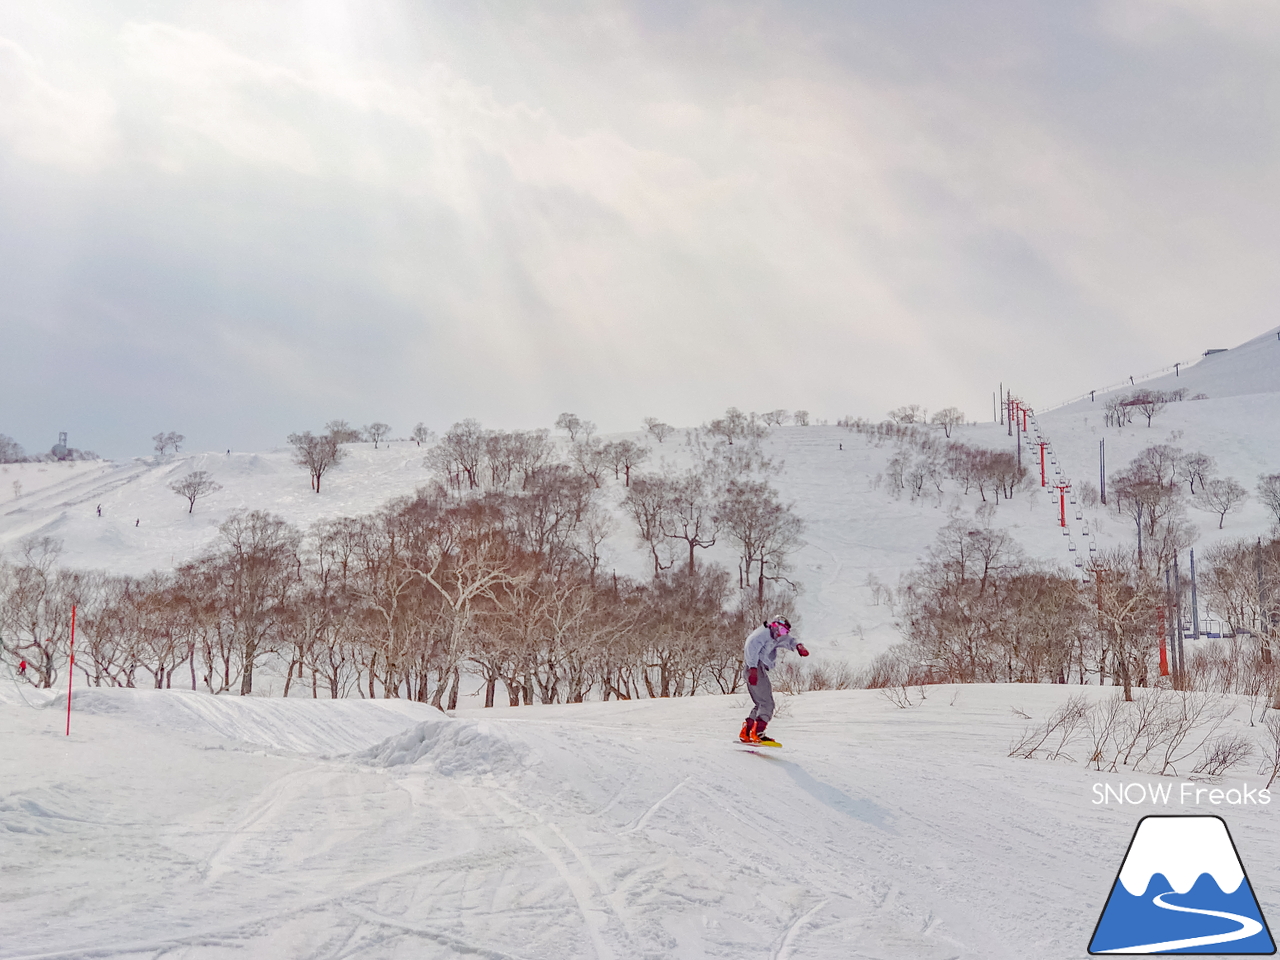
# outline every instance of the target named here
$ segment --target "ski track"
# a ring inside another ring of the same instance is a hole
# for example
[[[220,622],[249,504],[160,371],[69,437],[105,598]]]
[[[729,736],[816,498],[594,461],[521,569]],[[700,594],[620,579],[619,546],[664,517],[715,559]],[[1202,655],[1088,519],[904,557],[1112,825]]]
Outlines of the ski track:
[[[0,753],[0,837],[7,846],[0,901],[21,903],[20,915],[0,913],[0,958],[75,957],[273,958],[283,956],[371,960],[466,955],[543,960],[733,957],[745,960],[870,957],[880,960],[1065,960],[1081,954],[1132,827],[1132,811],[1089,808],[1091,773],[1079,765],[1018,762],[1004,756],[1008,738],[1024,724],[1008,710],[1014,701],[1039,718],[1076,689],[967,687],[959,699],[941,688],[907,712],[869,691],[809,695],[789,699],[787,758],[745,755],[714,737],[740,713],[733,698],[554,708],[436,720],[425,740],[412,711],[385,746],[344,756],[289,751],[284,743],[367,742],[389,716],[379,704],[251,703],[228,697],[175,705],[166,691],[100,691],[96,709],[75,718],[76,737],[61,737],[61,716],[14,703],[0,707],[0,738],[19,753]],[[1240,823],[1261,886],[1280,853],[1255,816]],[[414,743],[416,762],[381,764],[370,758],[401,755]],[[309,731],[289,730],[290,713]]]
[[[621,831],[620,835],[626,835],[642,830],[651,817],[686,784],[693,778],[687,777],[678,783],[668,792],[648,808],[633,826]]]
[[[815,914],[829,902],[824,899],[804,913],[790,924],[783,935],[779,948],[773,956],[773,960],[786,960],[790,957],[792,948],[801,929],[810,919]]]

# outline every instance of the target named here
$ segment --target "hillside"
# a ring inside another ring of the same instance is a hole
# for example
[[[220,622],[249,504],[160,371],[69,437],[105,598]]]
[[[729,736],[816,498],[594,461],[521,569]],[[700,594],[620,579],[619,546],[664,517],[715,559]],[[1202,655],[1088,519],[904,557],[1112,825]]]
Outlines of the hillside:
[[[860,665],[898,639],[892,607],[870,588],[871,578],[892,588],[919,560],[943,525],[955,518],[1003,527],[1032,557],[1067,566],[1088,555],[1091,544],[1100,549],[1132,542],[1131,521],[1112,510],[1071,505],[1067,538],[1058,526],[1057,492],[1040,489],[1034,431],[1025,435],[1024,462],[1032,472],[1029,486],[979,522],[980,496],[963,494],[953,482],[915,501],[879,479],[895,449],[836,426],[775,427],[763,446],[783,468],[772,481],[806,523],[805,542],[793,558],[792,576],[802,585],[799,625],[815,650]],[[5,465],[0,483],[21,483],[21,496],[7,498],[0,509],[0,548],[11,552],[23,536],[52,535],[65,543],[64,563],[137,574],[187,561],[216,541],[218,525],[237,509],[269,510],[304,528],[318,521],[374,511],[392,498],[408,495],[431,479],[420,446],[399,440],[374,450],[371,444],[351,444],[349,459],[326,476],[320,494],[310,492],[305,474],[283,449],[254,453],[205,453],[114,462]],[[1184,369],[1168,383],[1189,384],[1208,398],[1168,404],[1148,427],[1141,418],[1121,430],[1103,425],[1104,395],[1052,410],[1034,419],[1068,480],[1098,483],[1098,442],[1105,438],[1108,473],[1116,472],[1147,445],[1166,443],[1213,456],[1220,476],[1232,476],[1251,491],[1259,474],[1280,471],[1280,392],[1262,392],[1280,366],[1280,339],[1263,337]],[[643,577],[649,565],[618,505],[625,491],[610,476],[601,494],[615,510],[615,529],[603,547],[604,568]],[[1272,524],[1267,509],[1253,497],[1218,529],[1216,516],[1191,508],[1199,550],[1221,539],[1258,535]],[[197,504],[193,515],[167,484],[193,470],[207,470],[223,488]],[[627,435],[652,447],[651,469],[675,471],[688,464],[690,456],[680,431],[661,445],[642,434]],[[996,423],[958,427],[954,438],[973,445],[1012,450],[1013,442]],[[722,542],[702,555],[734,569],[734,552]]]

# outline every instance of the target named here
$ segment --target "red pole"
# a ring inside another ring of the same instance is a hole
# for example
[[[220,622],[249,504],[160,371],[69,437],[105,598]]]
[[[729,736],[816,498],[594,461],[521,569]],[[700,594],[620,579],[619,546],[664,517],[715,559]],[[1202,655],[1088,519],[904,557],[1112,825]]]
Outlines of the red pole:
[[[1170,671],[1168,662],[1166,642],[1166,628],[1165,613],[1163,608],[1158,608],[1158,622],[1160,634],[1159,647],[1159,663],[1161,676],[1168,676]]]
[[[1024,406],[1021,408],[1022,412],[1022,431],[1027,432],[1028,417],[1029,409]]]
[[[1056,486],[1060,493],[1060,527],[1066,527],[1065,516],[1065,492],[1069,485],[1067,484],[1060,484]]]
[[[68,680],[68,694],[66,728],[66,735],[69,736],[70,728],[72,697],[72,688],[74,664],[74,650],[75,632],[76,606],[73,604],[71,619],[70,654],[68,668],[69,679]]]
[[[1040,453],[1041,487],[1046,487],[1046,476],[1045,453],[1046,441],[1039,441]]]

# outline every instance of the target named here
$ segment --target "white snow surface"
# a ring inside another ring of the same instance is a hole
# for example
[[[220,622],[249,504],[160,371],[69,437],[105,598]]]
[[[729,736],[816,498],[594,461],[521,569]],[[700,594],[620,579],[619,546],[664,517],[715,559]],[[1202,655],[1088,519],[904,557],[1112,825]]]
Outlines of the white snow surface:
[[[1222,820],[1212,816],[1200,817],[1151,817],[1140,823],[1118,878],[1132,896],[1144,895],[1154,874],[1162,873],[1179,895],[1190,891],[1201,874],[1209,873],[1224,893],[1234,893],[1244,879],[1244,872]]]
[[[1090,772],[1082,763],[1009,760],[1006,745],[1026,724],[1013,708],[1043,720],[1075,687],[1003,685],[929,688],[923,704],[900,710],[874,691],[812,693],[786,699],[772,726],[784,748],[747,750],[733,740],[747,703],[737,696],[467,711],[450,718],[419,704],[378,701],[267,700],[150,690],[76,691],[70,736],[64,736],[65,696],[24,691],[5,679],[0,713],[0,958],[453,958],[878,958],[882,960],[1050,960],[1082,956],[1139,815],[1179,808],[1094,804],[1093,784],[1167,779]],[[1226,811],[1265,907],[1280,886],[1280,841],[1266,806]],[[1231,725],[1247,731],[1243,706]]]

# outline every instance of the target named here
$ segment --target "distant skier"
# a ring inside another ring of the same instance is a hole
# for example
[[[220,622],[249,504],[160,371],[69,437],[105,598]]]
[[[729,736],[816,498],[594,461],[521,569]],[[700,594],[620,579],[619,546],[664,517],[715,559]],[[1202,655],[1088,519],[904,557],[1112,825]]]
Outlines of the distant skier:
[[[23,658],[19,665],[19,676],[25,677],[27,666],[27,662]]]
[[[140,518],[139,518],[135,520],[135,527],[141,526],[140,525]]]
[[[97,512],[97,516],[101,518],[102,512],[101,504],[100,504],[96,507]]]
[[[768,671],[776,665],[777,651],[781,648],[796,651],[802,658],[809,655],[807,649],[790,634],[791,626],[787,617],[775,616],[751,632],[746,640],[744,650],[744,668],[750,694],[754,705],[740,732],[740,741],[768,746],[780,746],[779,742],[765,734],[765,730],[774,713],[774,701]]]

